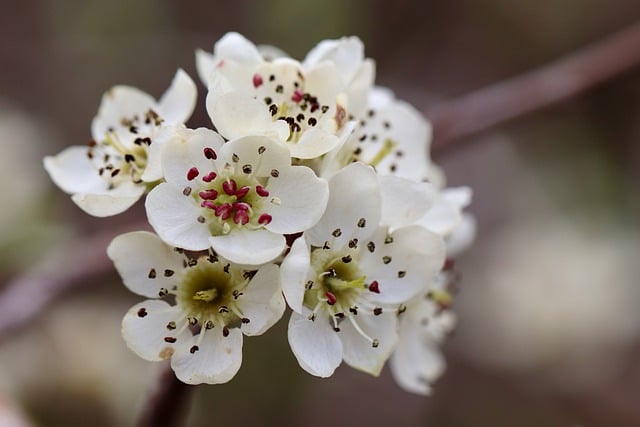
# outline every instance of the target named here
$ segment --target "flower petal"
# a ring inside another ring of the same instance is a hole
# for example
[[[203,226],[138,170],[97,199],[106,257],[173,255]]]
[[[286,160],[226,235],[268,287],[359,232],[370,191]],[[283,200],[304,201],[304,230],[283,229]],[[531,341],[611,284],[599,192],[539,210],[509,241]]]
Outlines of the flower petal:
[[[211,82],[216,63],[215,58],[212,54],[205,51],[201,49],[197,49],[195,53],[196,59],[196,68],[200,79],[204,85],[208,88]]]
[[[197,89],[194,82],[186,72],[179,68],[174,77],[170,86],[158,101],[157,111],[167,124],[183,124],[189,119],[195,108],[197,96]]]
[[[224,146],[221,151],[220,157],[228,163],[233,163],[235,158],[237,163],[242,166],[247,164],[251,166],[251,173],[256,176],[262,177],[270,176],[273,169],[281,172],[290,167],[291,161],[289,153],[285,146],[273,140],[263,136],[248,136],[229,141]]]
[[[274,264],[267,264],[260,268],[250,282],[238,299],[238,305],[246,318],[250,319],[250,323],[243,323],[241,327],[242,332],[246,335],[259,335],[263,333],[272,326],[282,317],[286,305],[281,292],[279,267]]]
[[[166,326],[171,322],[178,322],[184,317],[179,308],[160,300],[148,300],[135,305],[125,314],[122,324],[122,335],[128,347],[143,359],[151,361],[158,361],[170,358],[175,351],[175,345],[164,338],[177,338],[178,342],[189,333],[177,337]]]
[[[92,137],[98,142],[102,141],[110,128],[121,126],[121,121],[123,117],[132,117],[136,115],[143,115],[149,110],[153,110],[156,106],[156,102],[152,96],[134,87],[121,85],[112,88],[103,95],[98,112],[91,125]]]
[[[44,166],[54,183],[65,192],[70,194],[75,193],[100,193],[105,191],[108,187],[107,182],[99,176],[96,168],[88,157],[88,148],[85,146],[69,146],[55,156],[47,156],[44,160]]]
[[[290,234],[306,230],[315,225],[324,213],[329,197],[328,184],[326,180],[318,178],[310,168],[303,166],[295,166],[281,170],[279,177],[270,179],[267,186],[271,198],[277,197],[281,202],[277,204],[265,204],[264,211],[272,216],[272,221],[265,227],[270,231],[282,234]]]
[[[191,250],[203,250],[209,248],[209,239],[210,233],[206,224],[198,222],[197,218],[201,214],[201,209],[191,197],[184,196],[181,188],[169,183],[161,183],[152,190],[147,196],[145,206],[149,222],[161,239],[173,246]]]
[[[172,289],[178,282],[179,276],[174,275],[167,277],[162,273],[167,269],[177,272],[183,269],[183,257],[174,251],[172,247],[165,244],[159,237],[152,233],[143,231],[122,234],[113,239],[107,249],[108,256],[114,263],[117,270],[128,289],[140,295],[152,298],[157,297],[161,288]],[[150,273],[155,270],[155,274]]]
[[[364,57],[364,46],[360,38],[353,37],[344,37],[338,40],[326,40],[322,41],[312,49],[308,53],[303,62],[303,67],[308,68],[314,67],[322,62],[327,61],[332,62],[338,68],[339,72],[345,83],[348,83],[352,81],[359,69]]]
[[[457,228],[450,234],[446,242],[447,246],[447,255],[452,258],[458,256],[468,248],[474,241],[476,233],[476,219],[470,214],[464,213],[461,221]]]
[[[226,383],[232,379],[238,371],[242,362],[242,351],[243,339],[242,332],[237,328],[231,328],[227,337],[223,336],[221,329],[215,328],[205,332],[204,337],[197,336],[191,336],[188,340],[180,342],[171,361],[171,365],[178,379],[188,384],[199,384],[203,383],[214,384]],[[193,350],[196,345],[198,350]]]
[[[397,304],[404,303],[424,289],[425,284],[439,272],[444,262],[445,254],[445,247],[443,239],[438,235],[418,226],[409,226],[398,229],[388,236],[384,227],[380,227],[372,239],[374,251],[362,251],[360,262],[361,269],[366,272],[368,280],[376,280],[379,285],[380,293],[367,293],[366,297],[373,302],[388,304]]]
[[[124,181],[118,185],[113,189],[104,191],[102,194],[86,194],[80,193],[72,195],[72,200],[84,211],[89,214],[98,217],[105,217],[115,215],[123,212],[133,205],[143,195],[146,190],[144,185],[135,184],[130,181]]]
[[[421,225],[436,233],[446,237],[456,228],[462,219],[462,209],[470,203],[471,195],[471,190],[467,187],[460,187],[456,188],[449,188],[440,192],[435,199],[435,203],[418,222]]]
[[[209,237],[210,246],[223,257],[234,263],[249,265],[257,265],[266,263],[276,258],[285,249],[286,243],[284,236],[265,229],[252,230],[239,228],[240,229],[233,229],[229,234]],[[204,231],[208,235],[209,231]]]
[[[282,289],[287,302],[293,311],[301,314],[305,290],[305,284],[309,278],[310,268],[310,252],[304,234],[294,241],[289,252],[281,264]]]
[[[229,60],[238,62],[244,65],[259,65],[263,60],[256,46],[250,41],[240,34],[235,32],[229,32],[222,37],[214,46],[214,57],[224,60]]]
[[[390,356],[398,341],[396,312],[388,312],[377,316],[365,315],[351,316],[340,324],[341,331],[339,335],[344,347],[343,357],[345,362],[354,368],[375,376],[379,375],[386,361]],[[365,334],[378,342],[377,347],[373,347],[372,343],[360,333],[352,322],[352,318]]]
[[[417,182],[391,175],[379,177],[382,199],[382,214],[381,223],[388,226],[392,229],[412,224],[425,215],[433,204],[436,197],[436,191],[434,186],[427,182]]]
[[[342,247],[350,240],[355,237],[362,240],[370,236],[376,229],[380,221],[381,199],[379,184],[376,174],[372,168],[360,163],[352,163],[341,170],[331,177],[329,181],[329,198],[326,210],[320,220],[314,227],[307,231],[308,242],[315,246],[322,246],[327,239],[332,238],[334,247]],[[332,234],[337,229],[341,229],[341,235],[333,239]]]
[[[321,377],[330,377],[342,361],[342,344],[340,340],[327,319],[319,316],[315,321],[308,320],[307,313],[303,315],[294,312],[291,316],[288,329],[288,337],[291,348],[300,366],[305,370],[313,375]]]
[[[340,138],[322,129],[317,128],[313,128],[305,131],[297,143],[287,143],[292,157],[302,159],[312,159],[320,156],[332,150],[340,144]]]

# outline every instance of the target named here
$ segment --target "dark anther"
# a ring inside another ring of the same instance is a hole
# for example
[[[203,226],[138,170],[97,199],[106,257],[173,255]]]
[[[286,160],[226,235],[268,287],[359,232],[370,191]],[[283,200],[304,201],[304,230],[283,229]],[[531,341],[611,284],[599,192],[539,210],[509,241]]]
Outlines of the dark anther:
[[[144,317],[148,314],[145,308],[140,308],[137,313],[138,317],[144,318],[142,317]]]

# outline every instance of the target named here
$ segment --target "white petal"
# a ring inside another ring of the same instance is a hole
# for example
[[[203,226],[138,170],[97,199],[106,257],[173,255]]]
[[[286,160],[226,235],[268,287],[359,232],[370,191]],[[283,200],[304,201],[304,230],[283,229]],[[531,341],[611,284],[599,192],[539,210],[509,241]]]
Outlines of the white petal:
[[[332,150],[340,144],[340,138],[322,129],[317,128],[313,128],[305,131],[300,139],[297,143],[288,143],[287,146],[289,147],[292,157],[303,159],[312,159],[320,156]]]
[[[262,58],[266,61],[272,61],[276,59],[281,58],[289,57],[289,55],[281,49],[277,47],[270,45],[258,45],[257,48]]]
[[[97,193],[104,192],[108,187],[107,182],[98,175],[98,171],[87,156],[88,150],[87,146],[69,146],[55,156],[47,156],[44,160],[44,166],[54,183],[66,193]]]
[[[392,374],[400,386],[408,391],[424,395],[430,394],[432,382],[436,380],[443,372],[445,368],[445,362],[437,343],[427,339],[424,335],[422,326],[419,319],[415,317],[403,317],[400,322],[400,339],[397,347],[390,360],[390,366]]]
[[[270,231],[282,234],[291,234],[309,229],[318,222],[326,208],[329,196],[328,184],[326,180],[318,178],[310,168],[303,166],[294,166],[281,171],[279,177],[270,179],[266,188],[269,192],[269,198],[276,197],[281,200],[279,204],[266,204],[264,211],[272,215],[272,221],[265,227]]]
[[[191,250],[203,250],[209,248],[209,240],[210,232],[206,224],[197,222],[197,219],[201,212],[200,208],[192,197],[182,195],[182,189],[169,183],[161,183],[152,190],[147,196],[145,206],[149,222],[161,239],[173,246]]]
[[[436,196],[436,192],[435,188],[432,184],[425,182],[417,182],[398,177],[391,175],[379,177],[382,199],[382,213],[381,224],[387,225],[393,229],[414,223],[426,213],[432,205]]]
[[[156,132],[154,136],[153,143],[147,147],[147,164],[140,178],[145,182],[149,183],[162,180],[164,177],[162,167],[162,160],[164,149],[168,140],[176,136],[176,133],[184,131],[182,127],[169,125],[160,127]]]
[[[197,89],[195,84],[188,74],[180,68],[176,73],[170,86],[159,100],[157,106],[159,115],[168,124],[182,124],[186,122],[193,112],[196,104],[197,94]]]
[[[315,246],[322,246],[327,239],[331,238],[333,230],[340,229],[342,234],[334,239],[334,247],[344,246],[347,241],[355,237],[362,240],[371,235],[377,228],[380,220],[381,210],[381,198],[378,180],[374,171],[371,167],[358,163],[352,163],[332,176],[329,181],[329,200],[324,214],[318,223],[307,232],[308,242]],[[364,227],[358,227],[358,223],[362,224],[361,219],[364,219]]]
[[[220,328],[215,328],[206,332],[202,340],[198,344],[198,335],[190,337],[186,342],[181,342],[171,360],[171,365],[178,379],[188,384],[199,384],[203,383],[214,384],[226,383],[232,379],[238,371],[242,362],[242,349],[243,339],[241,331],[237,328],[230,329],[228,337],[224,337]],[[198,345],[198,350],[192,353],[191,350],[194,345]]]
[[[254,44],[238,33],[234,32],[229,32],[222,37],[214,46],[214,55],[217,59],[228,60],[239,62],[245,65],[253,65],[260,64],[263,60],[258,50]]]
[[[234,154],[238,159],[238,164],[241,166],[248,164],[252,166],[252,174],[259,177],[270,176],[272,170],[275,169],[281,171],[290,167],[291,161],[289,153],[286,147],[278,142],[263,136],[248,136],[230,141],[223,146],[220,157],[229,163],[233,163]],[[264,151],[260,149],[264,147]],[[261,155],[259,151],[263,151]]]
[[[265,229],[252,230],[239,228],[241,229],[233,229],[228,235],[212,236],[209,238],[210,244],[216,252],[230,261],[235,263],[249,265],[257,265],[266,263],[274,259],[281,254],[287,244],[283,235],[274,233]]]
[[[211,80],[212,75],[215,69],[215,57],[211,54],[201,49],[197,49],[195,53],[196,57],[196,67],[198,75],[205,87],[209,87]]]
[[[373,347],[371,342],[362,335],[348,318],[342,321],[340,325],[341,330],[338,334],[343,344],[344,351],[343,356],[345,362],[354,368],[368,373],[375,376],[379,375],[386,361],[394,349],[398,341],[397,326],[397,318],[395,313],[383,313],[377,316],[365,315],[352,316],[361,330],[372,339],[378,340],[378,347]]]
[[[123,212],[133,205],[145,193],[146,189],[145,185],[135,184],[129,180],[121,183],[111,190],[107,190],[100,194],[86,194],[80,193],[72,195],[72,200],[84,211],[89,214],[98,217],[105,217],[115,215]]]
[[[362,117],[366,112],[368,96],[375,80],[375,65],[374,61],[370,59],[366,59],[362,64],[356,75],[350,84],[347,91],[349,103],[349,113],[357,117]]]
[[[109,128],[120,126],[121,118],[130,118],[136,115],[144,115],[147,111],[156,107],[156,102],[150,95],[134,87],[126,86],[115,86],[105,93],[102,98],[98,112],[91,125],[92,135],[96,141],[102,141],[104,138]]]
[[[452,258],[458,256],[469,248],[473,242],[476,234],[476,220],[472,215],[463,213],[462,220],[456,229],[451,233],[446,242],[447,246],[447,255]]]
[[[305,285],[308,279],[310,271],[310,251],[304,235],[294,241],[289,252],[282,262],[280,271],[282,280],[282,290],[289,306],[293,310],[298,313],[301,313],[305,290]]]
[[[320,103],[326,103],[335,104],[340,100],[344,100],[340,104],[346,108],[346,101],[339,95],[347,89],[336,66],[331,63],[323,63],[306,73],[305,78],[305,90],[317,97]]]
[[[256,99],[250,95],[238,91],[234,91],[219,95],[215,91],[209,90],[206,102],[207,110],[212,121],[219,133],[228,139],[232,139],[248,135],[263,135],[283,141],[288,138],[290,131],[288,124],[281,120],[273,121],[271,115],[263,102]]]
[[[422,291],[426,283],[438,273],[443,265],[445,254],[445,247],[443,239],[438,235],[418,226],[402,227],[390,235],[394,240],[390,243],[385,243],[386,232],[382,226],[371,240],[375,245],[375,252],[365,251],[361,252],[360,266],[366,274],[369,281],[378,280],[380,294],[369,293],[365,294],[369,300],[385,304],[399,304],[407,301]]]
[[[162,157],[162,169],[164,173],[165,180],[181,188],[195,184],[187,179],[188,171],[193,167],[197,168],[199,172],[196,182],[201,182],[202,177],[206,176],[210,171],[217,171],[217,164],[214,160],[205,158],[204,149],[209,148],[213,149],[219,157],[224,141],[221,136],[212,130],[204,128],[199,128],[194,130],[188,129],[183,129],[175,133],[165,144],[164,151]]]
[[[107,249],[108,256],[114,263],[117,270],[128,289],[140,295],[152,298],[157,297],[161,288],[172,289],[177,283],[179,276],[166,277],[163,273],[167,268],[175,272],[183,270],[183,257],[174,251],[172,247],[168,246],[155,235],[144,231],[122,234],[113,239]],[[156,271],[156,276],[150,279],[149,275],[152,269]]]
[[[251,321],[241,325],[242,332],[246,335],[259,335],[263,333],[276,323],[282,317],[286,305],[281,291],[279,267],[274,264],[268,264],[261,267],[257,272],[241,296],[238,297],[238,305],[241,310],[243,315]]]
[[[168,359],[174,352],[176,344],[166,342],[165,337],[177,338],[178,342],[190,333],[176,337],[175,332],[167,329],[167,323],[172,322],[178,322],[184,316],[177,306],[171,306],[162,300],[148,300],[135,305],[125,314],[122,324],[122,335],[129,348],[142,358],[151,361],[157,361]]]
[[[300,366],[305,370],[313,375],[321,377],[330,377],[342,361],[342,344],[327,318],[323,316],[318,316],[315,321],[309,320],[306,314],[302,315],[294,312],[291,316],[288,329],[288,337],[291,348]]]
[[[446,189],[439,193],[435,199],[435,203],[418,222],[418,223],[432,231],[446,237],[457,227],[462,218],[462,209],[470,203],[471,195],[471,190],[467,187],[459,187]]]
[[[364,52],[364,46],[361,40],[356,37],[345,37],[338,40],[326,40],[321,42],[309,52],[303,62],[303,67],[312,67],[324,61],[330,61],[336,65],[345,83],[352,81],[356,74],[363,60]]]

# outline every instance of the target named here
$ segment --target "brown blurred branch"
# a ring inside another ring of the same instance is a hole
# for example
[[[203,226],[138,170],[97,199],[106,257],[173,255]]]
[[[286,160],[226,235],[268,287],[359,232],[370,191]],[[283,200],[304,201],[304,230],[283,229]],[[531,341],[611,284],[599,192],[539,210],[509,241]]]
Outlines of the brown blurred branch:
[[[186,424],[187,418],[185,414],[189,407],[190,403],[190,398],[194,387],[183,383],[177,380],[168,362],[163,366],[159,375],[154,389],[150,391],[141,413],[138,423],[138,427],[155,427],[159,426],[172,427],[178,427]]]
[[[574,97],[583,93],[602,83],[622,74],[640,65],[640,24],[634,25],[552,63],[517,77],[509,79],[452,100],[427,109],[425,113],[434,126],[434,142],[431,150],[437,151],[447,147],[455,140],[478,133],[512,119]]]
[[[86,238],[80,238],[48,250],[47,255],[31,269],[8,283],[0,295],[0,339],[8,333],[26,324],[38,316],[48,304],[59,296],[70,290],[93,284],[99,277],[113,272],[113,267],[106,254],[106,248],[112,239],[125,229],[111,229]],[[127,230],[132,229],[130,224]]]

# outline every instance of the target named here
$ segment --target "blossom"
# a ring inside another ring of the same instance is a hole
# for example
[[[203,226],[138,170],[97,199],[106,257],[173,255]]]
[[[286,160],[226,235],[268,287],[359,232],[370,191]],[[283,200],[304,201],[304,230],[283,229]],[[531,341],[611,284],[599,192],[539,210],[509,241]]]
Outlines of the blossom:
[[[285,249],[285,235],[303,231],[313,226],[324,212],[328,197],[327,181],[316,177],[312,170],[304,166],[292,166],[288,149],[264,136],[246,136],[225,143],[221,136],[210,130],[202,128],[195,130],[183,130],[167,142],[161,168],[167,181],[155,187],[147,197],[146,208],[149,221],[160,237],[169,244],[189,250],[204,250],[210,247],[232,262],[255,265],[271,261]]]
[[[270,61],[265,60],[256,46],[237,33],[228,33],[215,45],[213,57],[200,53],[199,67],[208,84],[207,109],[213,123],[222,136],[229,139],[250,135],[265,135],[280,141],[289,149],[292,157],[303,159],[312,159],[322,155],[339,145],[351,134],[354,124],[348,121],[346,85],[336,64],[330,61],[325,61],[306,67],[299,62],[287,57],[278,57]]]
[[[123,318],[122,333],[128,346],[142,358],[153,362],[171,358],[171,366],[180,380],[188,384],[228,382],[241,366],[243,335],[261,335],[282,317],[285,305],[281,292],[278,267],[274,264],[267,264],[255,269],[246,269],[209,252],[189,254],[166,245],[154,234],[147,232],[134,232],[117,236],[108,247],[108,255],[112,259],[126,286],[135,293],[151,298],[132,307]],[[176,301],[174,306],[161,298],[170,296]]]
[[[371,167],[355,162],[332,176],[329,182],[330,196],[326,212],[317,224],[294,242],[289,253],[282,263],[282,276],[283,290],[288,303],[294,312],[290,319],[288,333],[290,345],[301,367],[314,375],[324,377],[330,376],[342,360],[353,367],[377,376],[397,343],[397,312],[401,305],[420,292],[424,281],[438,273],[444,258],[444,244],[440,237],[419,226],[400,227],[392,231],[382,223],[386,209],[382,207],[384,200],[376,174]],[[396,209],[404,209],[403,205],[396,205]]]
[[[44,158],[44,165],[54,182],[64,191],[72,195],[72,200],[87,213],[99,217],[115,215],[124,211],[136,202],[152,185],[162,179],[159,165],[163,141],[179,126],[189,118],[195,106],[196,94],[195,84],[184,71],[178,70],[170,86],[161,98],[157,101],[147,94],[133,87],[116,85],[103,96],[98,113],[91,125],[92,139],[88,146],[70,146],[57,155]]]
[[[442,273],[429,283],[426,291],[410,300],[403,308],[399,316],[399,339],[397,347],[390,359],[390,366],[393,377],[402,388],[411,392],[426,395],[431,392],[431,384],[444,372],[445,362],[440,349],[442,341],[455,325],[456,319],[455,315],[450,309],[451,295],[445,290],[450,278],[450,273]]]

